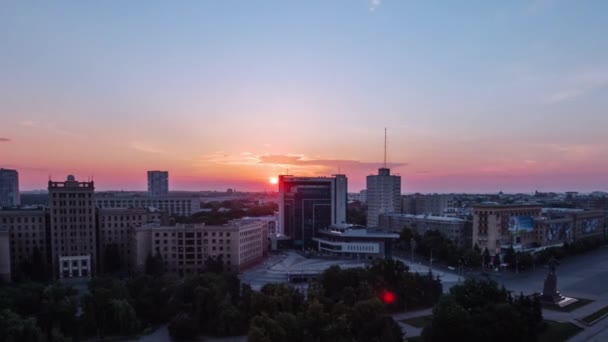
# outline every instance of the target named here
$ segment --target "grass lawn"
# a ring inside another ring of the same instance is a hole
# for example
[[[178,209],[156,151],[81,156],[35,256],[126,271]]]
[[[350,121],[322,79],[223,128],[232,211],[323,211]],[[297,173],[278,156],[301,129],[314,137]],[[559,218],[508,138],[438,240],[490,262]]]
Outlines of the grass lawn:
[[[565,341],[571,337],[575,335],[583,329],[571,323],[567,322],[559,322],[555,321],[545,320],[546,325],[546,329],[538,335],[538,342],[550,342]]]
[[[432,319],[432,315],[426,315],[428,316],[423,316],[406,319],[401,321],[402,322],[417,328],[423,328],[427,326],[431,323]]]
[[[577,297],[578,301],[565,307],[561,308],[560,307],[556,305],[543,303],[541,308],[554,311],[567,312],[571,312],[588,304],[593,302],[593,300],[586,299],[582,298],[578,298]]]
[[[608,314],[608,306],[605,307],[583,318],[582,319],[583,322],[590,325],[591,324],[595,321]]]

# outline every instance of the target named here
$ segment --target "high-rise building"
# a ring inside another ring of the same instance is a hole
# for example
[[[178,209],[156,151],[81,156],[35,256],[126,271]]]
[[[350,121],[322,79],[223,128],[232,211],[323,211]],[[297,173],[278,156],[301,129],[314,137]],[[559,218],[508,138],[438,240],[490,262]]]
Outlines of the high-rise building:
[[[347,195],[347,177],[343,175],[335,175],[331,177],[296,177],[282,174],[279,178],[279,216],[280,232],[290,237],[296,247],[305,247],[313,245],[312,239],[316,236],[319,230],[326,229],[331,225],[345,223],[346,219]]]
[[[367,176],[367,203],[368,209],[367,226],[371,228],[377,228],[379,221],[379,215],[387,213],[396,213],[400,212],[401,206],[401,177],[396,175],[391,175],[389,167],[379,168],[378,175],[371,175]]]
[[[148,181],[148,192],[150,196],[160,196],[167,195],[169,190],[168,181],[169,176],[168,175],[168,171],[160,171],[155,170],[155,171],[147,171]]]
[[[0,168],[0,207],[12,207],[20,205],[19,183],[18,176],[18,171],[9,169],[4,169]]]
[[[94,195],[94,182],[78,182],[73,175],[68,175],[66,182],[58,182],[48,181],[49,198],[51,254],[54,274],[60,278],[89,277],[95,272],[95,263],[97,259],[96,222],[96,213]]]

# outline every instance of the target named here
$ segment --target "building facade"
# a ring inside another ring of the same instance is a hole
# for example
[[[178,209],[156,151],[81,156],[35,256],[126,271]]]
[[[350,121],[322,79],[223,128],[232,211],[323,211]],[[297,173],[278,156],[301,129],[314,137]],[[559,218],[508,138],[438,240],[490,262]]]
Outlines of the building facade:
[[[521,250],[526,246],[530,246],[542,240],[542,233],[539,229],[535,229],[535,222],[542,220],[542,207],[537,204],[510,204],[506,205],[489,202],[473,206],[473,211],[472,246],[476,245],[483,250],[487,248],[491,256],[499,254],[505,249],[512,247],[517,250]]]
[[[181,275],[194,274],[203,272],[205,268],[205,261],[210,257],[219,258],[223,261],[225,270],[231,272],[238,272],[259,262],[267,253],[267,224],[257,220],[237,220],[221,226],[207,226],[203,224],[188,224],[172,226],[162,226],[158,224],[149,224],[135,229],[134,247],[135,255],[134,263],[139,271],[144,271],[147,257],[159,253],[162,257],[166,271]]]
[[[166,196],[169,191],[169,178],[168,171],[160,171],[156,170],[147,172],[148,189],[148,194],[151,196]]]
[[[454,195],[446,194],[414,194],[410,195],[402,196],[402,213],[406,214],[419,215],[448,216],[452,216],[457,215],[460,211],[458,207],[457,201]]]
[[[566,242],[569,243],[580,239],[595,238],[605,238],[608,225],[608,211],[602,210],[592,210],[588,211],[580,210],[565,210],[543,209],[543,219],[536,223],[540,233],[540,238],[539,245],[544,246],[560,245]]]
[[[102,272],[114,272],[119,270],[127,273],[131,273],[135,271],[135,266],[133,262],[133,243],[132,242],[135,229],[151,223],[168,225],[168,217],[167,213],[162,211],[139,208],[118,208],[108,209],[98,209],[98,235],[99,266]]]
[[[316,236],[318,231],[326,228],[333,224],[346,223],[347,193],[347,179],[345,175],[335,175],[331,177],[300,177],[281,175],[279,179],[279,215],[280,233],[291,238],[295,247],[300,248],[313,247],[312,239]]]
[[[401,176],[390,175],[390,169],[386,168],[380,168],[377,175],[371,175],[367,176],[367,203],[368,209],[367,226],[371,228],[378,228],[379,216],[386,213],[399,213],[401,210]]]
[[[368,190],[364,189],[359,192],[359,201],[362,203],[366,204],[367,202],[367,191]]]
[[[7,230],[9,241],[9,258],[12,272],[15,276],[19,271],[21,266],[24,262],[32,260],[35,252],[39,253],[40,261],[46,264],[50,262],[48,243],[48,228],[47,211],[41,208],[39,209],[22,209],[0,210],[0,228]]]
[[[9,232],[8,228],[0,227],[0,280],[6,282],[11,281],[12,277],[11,262],[10,247]]]
[[[380,215],[379,229],[390,232],[399,233],[405,228],[409,228],[418,234],[423,235],[428,231],[434,230],[439,232],[460,247],[470,247],[472,238],[472,222],[462,219],[453,217],[422,215],[401,214],[395,213],[389,213]]]
[[[125,194],[117,192],[96,193],[96,206],[103,209],[114,208],[154,208],[168,212],[169,215],[182,216],[189,216],[200,211],[201,209],[200,199],[195,196],[176,196],[170,195],[153,197],[145,196],[139,194],[129,193]]]
[[[69,175],[65,182],[57,182],[49,181],[48,185],[49,197],[50,229],[50,238],[51,258],[54,274],[60,278],[89,277],[94,275],[97,258],[96,213],[94,195],[94,182],[78,182],[73,175]]]
[[[19,180],[18,173],[16,170],[6,169],[0,168],[0,207],[14,207],[20,205]]]

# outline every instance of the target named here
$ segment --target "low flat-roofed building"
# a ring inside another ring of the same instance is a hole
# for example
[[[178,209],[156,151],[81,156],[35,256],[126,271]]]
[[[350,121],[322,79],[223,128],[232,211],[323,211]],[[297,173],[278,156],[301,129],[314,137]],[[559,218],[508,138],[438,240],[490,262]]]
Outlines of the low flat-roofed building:
[[[164,226],[157,224],[148,224],[134,229],[134,263],[136,270],[144,271],[146,258],[158,252],[162,256],[166,272],[182,275],[200,273],[205,270],[205,261],[210,257],[222,259],[226,271],[237,272],[256,264],[267,254],[267,226],[265,222],[253,219],[235,220],[225,225],[217,226],[208,226],[204,224],[179,224],[175,226]]]
[[[159,196],[147,196],[146,194],[136,193],[104,192],[96,193],[95,201],[98,208],[155,208],[163,211],[167,211],[169,215],[182,216],[189,216],[201,210],[200,201],[199,196],[176,194],[170,194]]]
[[[392,241],[399,238],[398,234],[382,232],[383,231],[370,231],[366,227],[352,224],[337,224],[329,227],[328,229],[319,231],[319,236],[313,239],[317,244],[317,248],[320,253],[359,259],[388,258],[392,258]]]
[[[456,245],[460,247],[471,247],[471,221],[453,217],[442,216],[420,215],[392,213],[380,215],[380,222],[379,229],[399,234],[404,228],[408,228],[420,235],[424,235],[428,231],[436,230],[452,241]]]

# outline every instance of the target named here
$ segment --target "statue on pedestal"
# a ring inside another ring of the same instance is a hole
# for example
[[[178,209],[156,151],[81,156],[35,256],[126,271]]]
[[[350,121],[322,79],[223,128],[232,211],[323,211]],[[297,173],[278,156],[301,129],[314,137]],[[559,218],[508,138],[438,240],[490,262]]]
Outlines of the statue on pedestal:
[[[549,261],[549,272],[545,280],[541,300],[546,302],[553,303],[557,303],[565,299],[559,292],[557,289],[557,279],[555,271],[556,271],[556,266],[560,263],[554,258]]]

